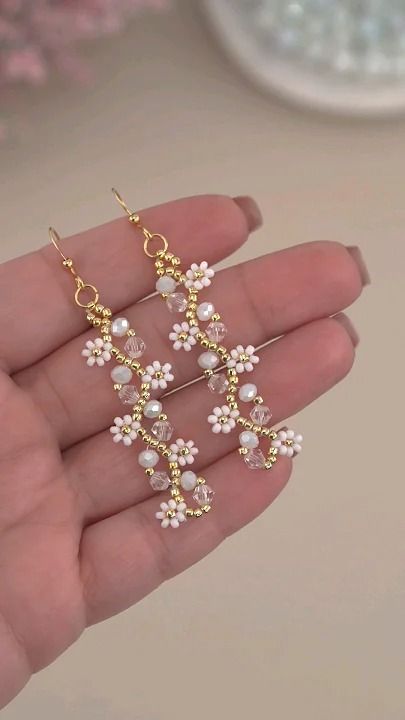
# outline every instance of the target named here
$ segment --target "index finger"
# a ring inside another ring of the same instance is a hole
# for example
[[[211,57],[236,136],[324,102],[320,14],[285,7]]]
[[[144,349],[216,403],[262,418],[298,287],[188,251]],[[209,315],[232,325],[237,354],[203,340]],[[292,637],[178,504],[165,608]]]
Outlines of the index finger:
[[[84,312],[79,312],[73,302],[75,287],[67,273],[62,272],[55,249],[50,245],[40,250],[4,264],[0,266],[0,325],[9,341],[1,350],[0,363],[7,372],[13,373],[38,361],[83,331],[88,324]],[[115,312],[141,299],[154,291],[155,279],[154,263],[144,253],[140,233],[135,230],[126,217],[116,220],[61,241],[62,252],[68,257],[72,257],[82,280],[98,287],[102,301]],[[152,230],[168,237],[172,252],[182,255],[185,264],[205,259],[211,263],[221,260],[238,248],[246,239],[249,229],[248,219],[242,205],[227,196],[205,195],[175,201],[142,211],[142,221]]]

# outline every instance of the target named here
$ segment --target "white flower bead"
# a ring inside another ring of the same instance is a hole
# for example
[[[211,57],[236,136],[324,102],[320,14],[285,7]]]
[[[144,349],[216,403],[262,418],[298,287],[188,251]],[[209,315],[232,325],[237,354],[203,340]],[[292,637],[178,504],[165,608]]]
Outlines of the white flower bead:
[[[227,368],[235,368],[237,373],[250,372],[255,368],[253,366],[259,362],[259,357],[254,354],[254,346],[248,345],[245,349],[242,345],[238,345],[230,351],[231,357],[227,364]]]
[[[199,264],[193,263],[190,268],[186,273],[185,287],[188,289],[202,290],[204,287],[208,287],[211,283],[211,278],[213,278],[215,274],[214,270],[208,267],[208,263],[204,261]]]
[[[146,367],[146,374],[142,376],[142,382],[151,384],[152,389],[167,389],[167,383],[173,381],[174,377],[171,371],[173,367],[168,363],[162,364],[158,361],[152,361],[154,362]]]
[[[83,357],[87,358],[87,365],[92,368],[95,365],[102,367],[107,362],[111,361],[111,350],[113,346],[110,342],[105,342],[100,338],[93,340],[86,341],[86,345],[82,352]]]
[[[161,527],[165,529],[170,527],[176,529],[183,523],[186,521],[186,510],[187,508],[186,503],[182,502],[178,503],[173,499],[169,499],[167,503],[163,501],[160,505],[161,510],[155,515],[157,519],[161,521]]]
[[[133,442],[137,439],[137,431],[140,427],[140,423],[138,421],[134,421],[131,415],[125,415],[123,418],[119,417],[115,418],[114,424],[110,429],[110,431],[113,436],[113,440],[116,444],[122,441],[125,446],[131,446]]]
[[[239,410],[231,410],[227,404],[220,407],[214,407],[212,414],[208,416],[208,423],[212,425],[212,432],[215,434],[223,433],[228,434],[236,425],[236,418],[240,415]]]
[[[303,436],[294,432],[293,430],[281,430],[277,432],[277,438],[271,442],[271,446],[278,449],[279,455],[283,455],[289,457],[293,457],[293,455],[300,453],[302,449]]]
[[[188,322],[182,322],[181,324],[177,323],[173,325],[173,331],[169,335],[169,339],[173,341],[173,347],[175,351],[182,349],[188,352],[196,342],[195,336],[199,329],[198,327],[190,327]]]
[[[183,466],[194,463],[195,456],[199,452],[197,447],[195,447],[194,441],[190,440],[186,442],[183,438],[178,438],[175,443],[170,445],[171,454],[169,458],[169,462],[178,462],[179,466]]]

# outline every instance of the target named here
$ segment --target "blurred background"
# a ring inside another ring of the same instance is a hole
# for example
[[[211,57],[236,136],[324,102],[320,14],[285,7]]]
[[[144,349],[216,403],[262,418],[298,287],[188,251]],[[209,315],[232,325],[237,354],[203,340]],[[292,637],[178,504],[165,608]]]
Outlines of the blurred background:
[[[402,113],[404,102],[405,2],[247,2],[109,2],[57,3],[0,0],[0,156],[1,210],[0,261],[44,245],[49,222],[66,235],[106,221],[118,214],[109,189],[114,183],[136,208],[159,203],[174,197],[205,192],[254,195],[262,209],[266,224],[230,262],[237,262],[279,248],[316,239],[331,239],[362,247],[373,282],[350,313],[361,335],[355,368],[347,381],[302,413],[296,424],[306,437],[305,451],[285,492],[264,515],[205,560],[121,616],[92,629],[56,663],[36,677],[3,714],[5,720],[37,719],[142,720],[268,717],[314,720],[403,720],[405,649],[404,483],[401,465],[403,372],[404,182],[405,121]],[[67,9],[76,15],[48,16],[49,7]]]

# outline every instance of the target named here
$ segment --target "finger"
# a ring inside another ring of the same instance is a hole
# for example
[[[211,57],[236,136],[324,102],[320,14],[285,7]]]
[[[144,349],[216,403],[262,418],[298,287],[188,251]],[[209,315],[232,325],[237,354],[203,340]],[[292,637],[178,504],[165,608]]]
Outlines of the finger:
[[[225,341],[229,349],[238,343],[259,345],[302,324],[337,312],[354,301],[361,291],[362,285],[358,269],[349,252],[340,244],[323,242],[306,244],[259,258],[218,273],[206,296],[221,313],[222,318],[229,330]],[[16,381],[28,391],[49,418],[63,449],[102,430],[117,412],[117,399],[108,387],[108,377],[96,369],[90,370],[79,357],[89,335],[83,335],[31,368],[16,376]],[[198,349],[194,348],[193,352],[175,351],[168,337],[174,316],[169,316],[159,296],[130,307],[125,313],[132,325],[147,344],[146,364],[157,358],[174,366],[175,381],[171,388],[179,387],[202,374],[197,363]],[[66,372],[67,367],[75,367],[75,373]],[[104,392],[99,389],[103,381],[107,383]]]
[[[252,379],[268,402],[273,414],[270,425],[275,425],[283,419],[294,414],[331,388],[345,376],[353,363],[354,351],[352,342],[344,326],[334,319],[324,319],[295,330],[262,350],[260,354],[261,360]],[[123,509],[148,497],[152,492],[148,482],[137,463],[138,454],[143,448],[140,442],[128,449],[114,446],[110,433],[106,431],[79,445],[64,454],[68,474],[82,505],[81,511],[86,522],[93,522]],[[239,433],[237,429],[228,435],[217,436],[212,433],[206,419],[216,404],[222,404],[221,395],[213,395],[208,391],[205,383],[201,381],[167,398],[165,404],[169,419],[175,428],[173,439],[180,436],[194,440],[199,450],[196,462],[190,467],[197,472],[203,467],[215,462],[223,455],[237,448]],[[241,412],[247,417],[250,407],[241,402]]]
[[[232,455],[218,461],[203,472],[208,484],[216,486],[213,510],[200,518],[193,518],[177,530],[163,530],[154,515],[159,508],[159,499],[153,498],[87,528],[84,533],[81,548],[81,572],[87,609],[87,624],[93,624],[124,610],[152,591],[163,582],[181,572],[207,555],[227,537],[241,528],[260,514],[276,498],[287,482],[291,471],[291,462],[282,457],[270,471],[257,474],[253,478],[238,456]]]
[[[75,312],[72,304],[75,287],[69,274],[61,272],[57,252],[50,246],[0,266],[0,327],[13,327],[13,340],[4,347],[0,360],[9,372],[14,372],[39,360],[84,330],[86,323],[85,313]],[[154,288],[154,264],[145,256],[139,232],[129,223],[126,217],[79,234],[60,242],[64,254],[73,258],[78,271],[84,281],[97,286],[102,297],[108,298],[108,306],[116,311],[149,294]],[[229,255],[246,240],[252,218],[246,215],[246,204],[242,209],[234,200],[224,196],[209,195],[174,201],[142,212],[142,219],[152,230],[167,235],[173,253],[182,253],[185,264],[204,256],[211,264]]]

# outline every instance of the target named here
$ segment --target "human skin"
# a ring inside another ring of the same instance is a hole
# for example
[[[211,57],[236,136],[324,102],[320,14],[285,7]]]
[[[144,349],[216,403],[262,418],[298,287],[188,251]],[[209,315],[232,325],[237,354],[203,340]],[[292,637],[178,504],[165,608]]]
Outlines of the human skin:
[[[59,265],[60,258],[51,245],[0,266],[0,594],[0,708],[14,698],[34,674],[49,664],[77,639],[86,627],[119,613],[212,551],[219,543],[263,512],[282,490],[291,475],[291,461],[282,457],[262,482],[256,482],[236,451],[239,434],[213,436],[205,419],[217,401],[202,381],[168,395],[163,408],[181,436],[194,439],[200,450],[196,466],[216,492],[214,509],[200,520],[191,521],[177,531],[161,529],[154,516],[159,504],[136,461],[136,454],[112,443],[108,427],[122,409],[108,383],[109,368],[90,370],[80,355],[87,339],[96,335],[72,300],[75,288],[71,275]],[[276,337],[275,342],[259,351],[261,362],[251,377],[264,397],[271,397],[274,425],[305,407],[341,380],[352,368],[358,336],[343,310],[357,299],[368,279],[360,251],[335,242],[312,242],[267,255],[219,272],[204,297],[214,302],[228,328],[227,347],[248,343],[258,346]],[[64,254],[73,258],[82,279],[99,287],[101,301],[128,319],[147,343],[147,358],[171,362],[175,369],[174,389],[200,376],[194,353],[174,352],[167,335],[178,316],[170,316],[159,296],[138,302],[155,290],[154,262],[145,256],[139,232],[124,217],[60,242]],[[181,256],[184,266],[205,259],[211,264],[227,257],[247,240],[248,234],[260,224],[260,213],[251,199],[209,195],[179,200],[140,212],[145,226],[168,237],[171,251]]]

